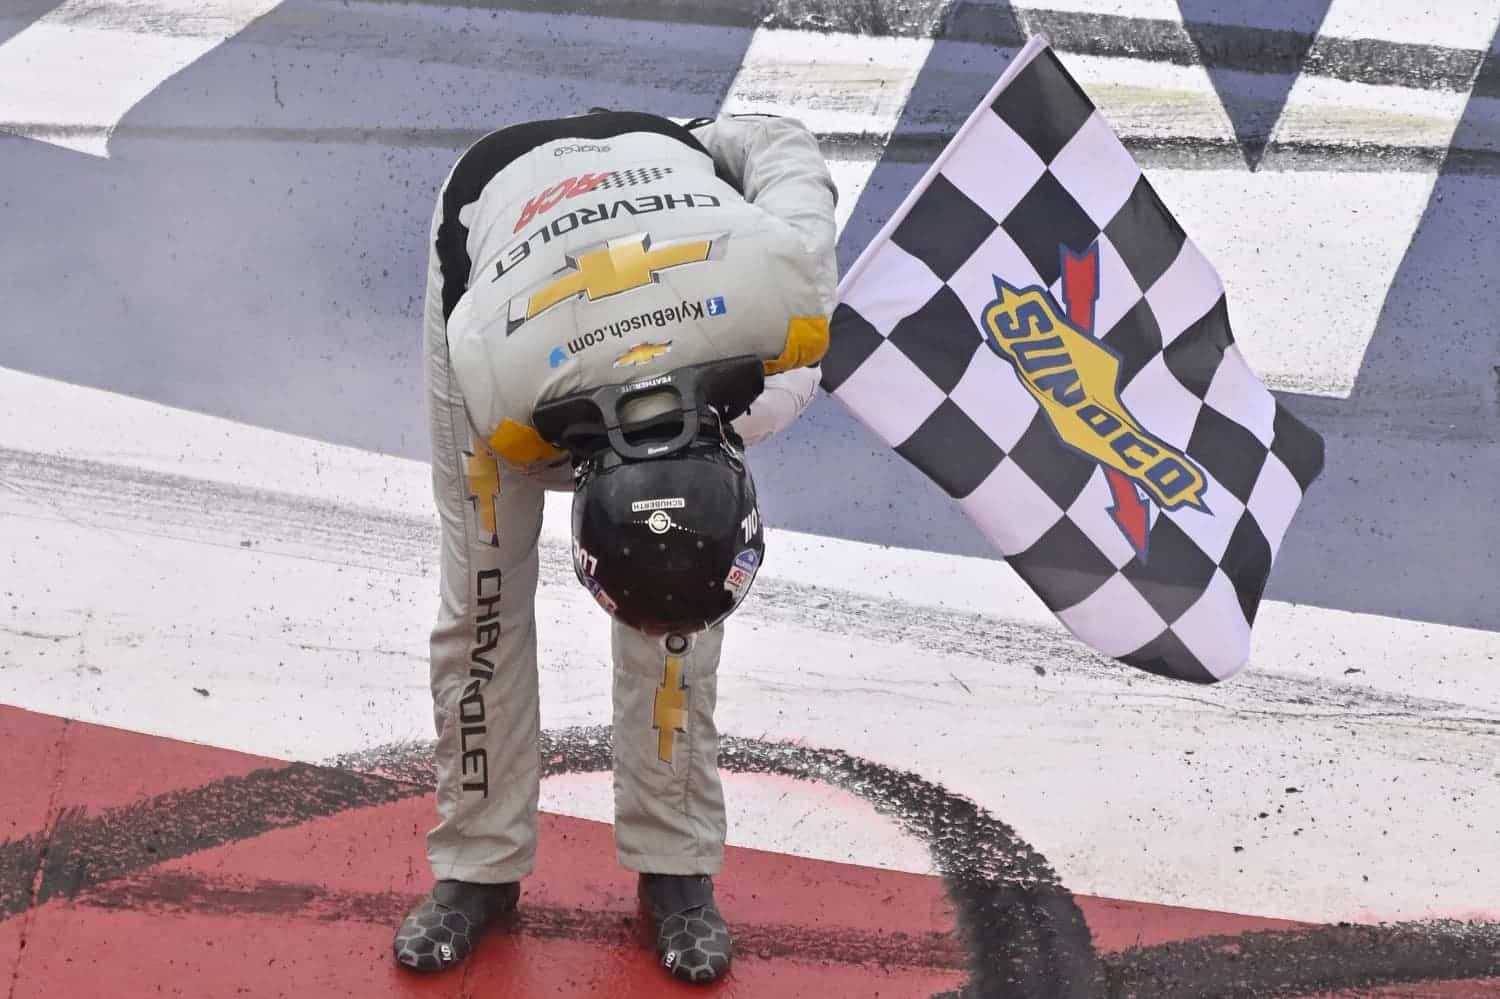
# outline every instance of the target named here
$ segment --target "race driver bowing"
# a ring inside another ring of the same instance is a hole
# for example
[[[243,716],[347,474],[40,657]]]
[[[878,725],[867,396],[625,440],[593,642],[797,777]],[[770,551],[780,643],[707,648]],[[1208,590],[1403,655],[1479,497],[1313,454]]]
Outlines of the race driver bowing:
[[[538,688],[534,604],[544,489],[572,489],[576,572],[613,620],[613,731],[616,851],[620,863],[639,874],[641,899],[654,920],[660,962],[680,979],[708,982],[729,969],[731,936],[714,903],[711,878],[721,867],[726,829],[713,712],[723,622],[747,591],[764,551],[759,515],[743,449],[792,422],[814,395],[836,283],[834,187],[814,136],[794,120],[768,117],[723,118],[684,125],[645,113],[601,112],[518,125],[485,136],[460,158],[443,186],[433,218],[425,311],[425,365],[435,496],[441,523],[441,603],[431,642],[439,823],[427,837],[435,884],[432,895],[402,923],[393,945],[397,961],[415,970],[442,970],[464,959],[482,928],[517,905],[520,881],[534,869],[539,779]],[[626,383],[665,389],[604,400],[600,424],[625,430],[564,451],[537,431],[539,409]],[[745,408],[718,404],[710,385],[715,363],[746,356],[760,394]]]

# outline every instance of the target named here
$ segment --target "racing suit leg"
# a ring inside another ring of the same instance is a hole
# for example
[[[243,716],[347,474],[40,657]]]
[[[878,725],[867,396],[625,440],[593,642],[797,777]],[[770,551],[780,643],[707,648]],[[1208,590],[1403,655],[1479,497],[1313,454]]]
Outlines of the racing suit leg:
[[[724,625],[685,638],[687,647],[677,654],[671,639],[648,636],[615,622],[611,633],[614,668],[613,722],[616,853],[622,866],[641,873],[713,875],[721,868],[727,827],[721,782],[717,767],[718,735],[714,720],[718,669]],[[804,411],[816,392],[819,370],[805,367],[767,378],[765,392],[734,425],[749,448],[786,429]]]
[[[616,622],[611,633],[614,662],[613,725],[616,854],[622,866],[637,872],[684,875],[714,875],[721,868],[726,830],[724,800],[717,766],[718,734],[714,722],[717,674],[723,635],[722,625],[691,636],[649,637]]]
[[[428,834],[428,855],[436,878],[486,883],[514,882],[533,870],[539,780],[537,667],[534,599],[538,576],[538,550],[544,491],[542,483],[513,472],[473,436],[463,402],[451,374],[437,254],[430,259],[425,320],[425,377],[432,446],[434,492],[441,528],[441,599],[431,638],[431,686],[438,739],[436,747],[438,825]]]

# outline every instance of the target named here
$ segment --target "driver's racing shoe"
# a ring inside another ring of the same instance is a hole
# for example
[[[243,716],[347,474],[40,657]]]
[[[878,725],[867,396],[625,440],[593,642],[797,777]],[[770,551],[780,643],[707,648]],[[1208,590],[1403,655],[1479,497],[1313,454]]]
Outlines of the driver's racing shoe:
[[[699,983],[710,982],[722,977],[728,971],[732,958],[732,945],[730,933],[714,902],[712,880],[706,876],[689,876],[641,874],[639,885],[640,895],[644,906],[653,919],[657,955],[663,967],[680,980]]]
[[[468,956],[482,931],[498,917],[515,909],[519,895],[519,883],[485,884],[441,879],[435,883],[431,896],[408,915],[399,928],[393,943],[393,953],[398,963],[412,970],[424,972],[442,971],[459,963]]]

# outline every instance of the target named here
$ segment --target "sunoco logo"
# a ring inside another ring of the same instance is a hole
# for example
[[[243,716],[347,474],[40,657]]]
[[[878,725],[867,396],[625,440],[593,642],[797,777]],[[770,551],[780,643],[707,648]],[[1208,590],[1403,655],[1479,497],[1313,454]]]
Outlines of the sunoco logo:
[[[1143,428],[1119,397],[1120,361],[1112,351],[1064,317],[1044,287],[1017,288],[994,276],[997,298],[984,309],[982,326],[987,346],[1012,365],[1025,388],[1038,402],[1061,441],[1104,467],[1117,503],[1111,512],[1137,552],[1144,556],[1149,525],[1136,485],[1161,508],[1171,510],[1186,506],[1209,513],[1203,498],[1207,485],[1206,476],[1190,458]],[[1081,257],[1064,250],[1065,295],[1079,298],[1074,314],[1086,313],[1085,329],[1092,328],[1092,310],[1097,288],[1097,247]],[[1139,514],[1125,515],[1132,502]]]

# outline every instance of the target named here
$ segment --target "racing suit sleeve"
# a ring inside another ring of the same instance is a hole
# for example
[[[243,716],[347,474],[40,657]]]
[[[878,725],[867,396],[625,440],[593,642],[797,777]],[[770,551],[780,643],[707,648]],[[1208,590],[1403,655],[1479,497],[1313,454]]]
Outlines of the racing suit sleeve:
[[[837,279],[835,206],[838,193],[816,138],[800,121],[782,116],[722,117],[692,132],[708,151],[719,171],[740,188],[746,201],[784,223],[798,237],[808,255],[812,279],[827,315],[833,310]]]
[[[799,242],[807,257],[807,277],[823,317],[831,315],[835,304],[837,280],[835,207],[838,193],[815,136],[797,119],[765,116],[723,117],[693,130],[695,135],[711,156],[719,172],[740,188],[747,201],[779,222]],[[815,365],[785,371],[767,378],[765,392],[734,426],[749,447],[782,430],[800,416],[813,399],[820,374]]]

